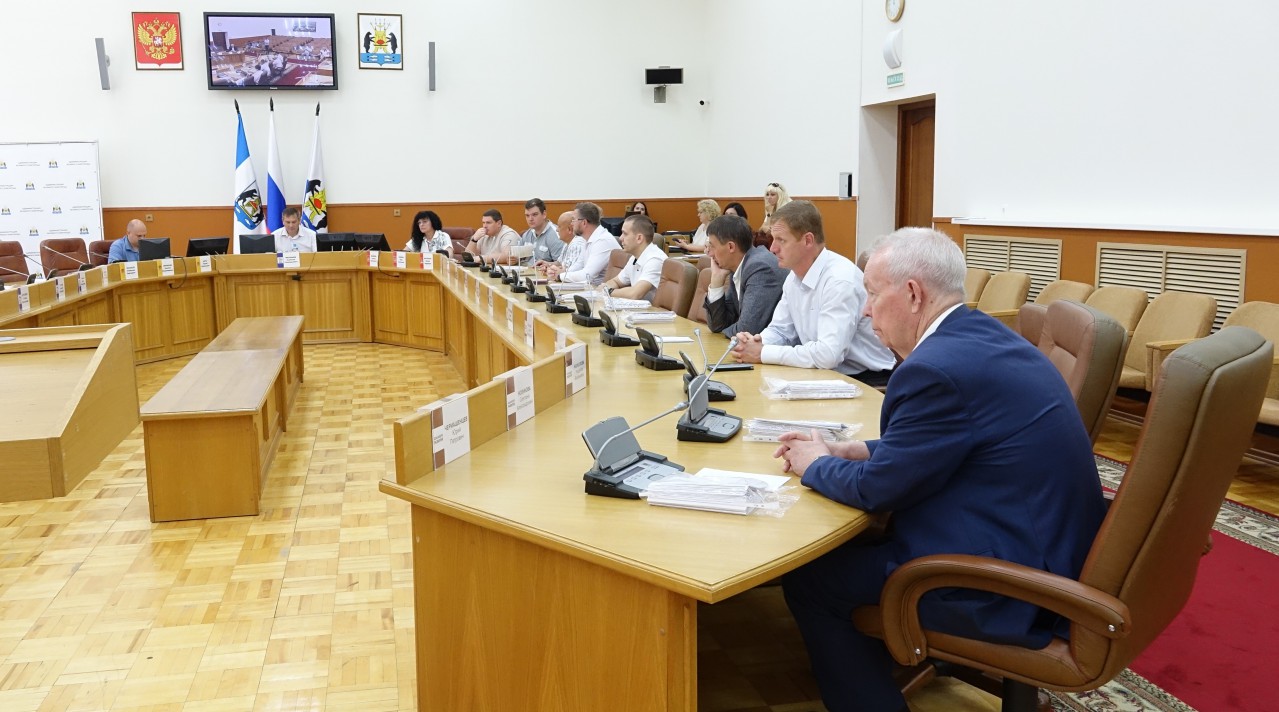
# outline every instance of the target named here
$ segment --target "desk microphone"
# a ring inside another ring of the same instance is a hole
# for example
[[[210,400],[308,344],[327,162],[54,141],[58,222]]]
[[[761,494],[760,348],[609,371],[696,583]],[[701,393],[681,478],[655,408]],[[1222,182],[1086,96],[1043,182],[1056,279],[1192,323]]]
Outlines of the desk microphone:
[[[610,347],[631,347],[640,345],[640,342],[636,339],[627,335],[620,333],[618,328],[612,317],[602,309],[598,313],[603,326],[599,333],[601,342]]]
[[[25,284],[32,284],[35,279],[39,276],[37,273],[24,273],[6,267],[0,266],[0,270],[6,273],[22,276],[26,280]]]
[[[728,371],[753,370],[753,365],[746,363],[723,363],[723,357],[714,369],[709,365],[709,361],[701,337],[701,332],[700,327],[694,328],[694,334],[701,350],[703,358],[703,367],[708,375],[713,375],[718,371]],[[731,351],[737,342],[736,337],[733,337],[726,354]]]
[[[679,370],[685,368],[679,360],[666,356],[662,353],[663,349],[663,343],[660,337],[643,328],[637,327],[635,330],[639,340],[641,348],[634,351],[637,364],[656,371],[671,370]]]
[[[79,265],[78,269],[81,271],[86,271],[93,268],[93,265],[87,262],[81,260],[73,255],[67,254],[54,249],[45,245],[41,245],[41,250],[46,250],[55,254],[71,260]]]
[[[726,442],[738,433],[742,425],[742,418],[728,414],[724,410],[707,407],[710,376],[736,345],[738,340],[733,337],[725,354],[721,356],[720,361],[706,373],[691,379],[688,385],[690,395],[686,414],[677,424],[677,439],[682,441],[705,442]]]
[[[533,277],[525,277],[524,282],[526,286],[526,300],[534,303],[547,301],[547,297],[537,293],[536,283]]]
[[[642,450],[633,434],[637,430],[671,414],[689,408],[689,401],[681,401],[671,408],[637,425],[628,427],[624,418],[617,416],[603,420],[583,432],[582,437],[595,457],[591,470],[584,474],[585,490],[588,494],[634,499],[652,482],[684,470],[683,466],[669,461],[665,456]],[[610,464],[602,464],[610,445],[623,436],[630,436],[615,449],[617,457],[609,453]]]

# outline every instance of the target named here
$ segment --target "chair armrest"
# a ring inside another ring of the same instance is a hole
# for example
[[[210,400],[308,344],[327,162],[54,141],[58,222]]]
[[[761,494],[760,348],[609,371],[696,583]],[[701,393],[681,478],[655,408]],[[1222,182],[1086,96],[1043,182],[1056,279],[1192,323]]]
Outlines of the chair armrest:
[[[1020,311],[1018,308],[1013,310],[998,310],[987,312],[988,316],[995,318],[1009,327],[1012,328],[1017,317]]]
[[[1147,343],[1146,372],[1146,391],[1152,392],[1163,362],[1171,352],[1182,346],[1199,339],[1181,339],[1177,340],[1154,341]]]
[[[1046,608],[1099,635],[1113,639],[1125,637],[1130,631],[1130,611],[1124,602],[1113,596],[1068,578],[1018,564],[992,558],[964,555],[933,555],[912,560],[894,571],[887,581],[881,595],[885,642],[894,658],[902,664],[915,665],[928,657],[928,644],[919,619],[918,603],[923,594],[938,588],[963,588],[992,592]]]

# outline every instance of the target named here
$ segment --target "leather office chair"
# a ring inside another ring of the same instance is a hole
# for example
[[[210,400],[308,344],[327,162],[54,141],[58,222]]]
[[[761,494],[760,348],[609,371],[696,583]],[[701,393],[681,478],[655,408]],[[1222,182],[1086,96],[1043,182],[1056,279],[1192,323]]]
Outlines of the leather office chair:
[[[1003,315],[995,317],[1012,316],[1014,329],[1020,333],[1033,344],[1039,345],[1047,305],[1062,299],[1068,299],[1083,303],[1095,288],[1090,284],[1065,280],[1055,280],[1044,287],[1034,301],[1021,307],[1015,315]]]
[[[913,666],[931,657],[1003,676],[1004,711],[1036,710],[1037,687],[1080,692],[1097,688],[1121,672],[1181,611],[1191,592],[1205,540],[1251,436],[1273,359],[1273,344],[1248,328],[1232,327],[1181,348],[1171,355],[1159,376],[1133,460],[1091,548],[1078,581],[1003,561],[967,555],[942,555],[917,558],[894,571],[885,584],[880,605],[857,608],[852,615],[859,630],[882,638],[897,662]],[[1070,620],[1070,639],[1055,638],[1041,651],[923,630],[918,617],[918,599],[930,590],[954,587],[975,588],[1020,598],[1055,612]]]
[[[89,264],[89,258],[86,242],[81,238],[53,238],[42,240],[40,244],[41,265],[46,275],[52,270],[56,269],[60,272],[73,272],[79,269],[82,264]]]
[[[1066,381],[1091,439],[1094,444],[1100,433],[1116,389],[1128,343],[1128,333],[1118,322],[1101,311],[1072,300],[1057,300],[1045,307],[1046,318],[1038,348],[1048,356]]]
[[[1168,353],[1190,340],[1206,336],[1212,328],[1217,303],[1213,297],[1201,294],[1170,291],[1157,296],[1144,311],[1132,335],[1131,342],[1119,383],[1119,387],[1151,390],[1161,362]]]
[[[1256,301],[1243,303],[1233,311],[1225,320],[1223,326],[1243,326],[1255,330],[1268,340],[1279,344],[1279,304]],[[1269,382],[1259,417],[1258,422],[1279,427],[1279,356],[1272,365]]]
[[[1149,302],[1149,298],[1144,290],[1132,287],[1111,286],[1098,288],[1083,303],[1105,312],[1125,327],[1131,337]]]
[[[697,269],[691,264],[681,259],[667,259],[663,263],[661,282],[657,289],[653,302],[654,307],[671,310],[681,317],[687,317],[690,308],[698,277]]]
[[[764,246],[766,249],[770,249],[773,241],[771,232],[761,230],[757,230],[753,240],[753,246]]]
[[[98,266],[108,264],[110,247],[113,241],[108,240],[96,240],[88,244],[88,251],[90,265]]]
[[[984,288],[991,277],[991,273],[986,269],[968,267],[966,271],[964,286],[965,296],[965,303],[971,307],[974,307],[978,301]]]
[[[699,273],[703,270],[710,268],[712,264],[712,261],[709,255],[704,254],[696,260],[695,267]]]
[[[1007,271],[994,274],[986,284],[975,306],[976,309],[996,317],[1011,327],[1011,323],[1019,308],[1026,303],[1030,285],[1030,277],[1025,272]]]
[[[443,231],[447,233],[452,241],[454,259],[460,259],[462,253],[466,251],[470,239],[474,234],[474,228],[464,227],[444,227]]]
[[[707,268],[699,271],[695,289],[687,316],[688,319],[694,321],[704,324],[708,323],[704,302],[708,290],[711,273],[711,269]]]
[[[608,264],[605,271],[603,281],[607,282],[617,277],[631,259],[631,255],[621,249],[616,249],[611,251]]]
[[[0,282],[11,283],[25,283],[29,274],[21,243],[16,241],[0,241],[0,269]]]

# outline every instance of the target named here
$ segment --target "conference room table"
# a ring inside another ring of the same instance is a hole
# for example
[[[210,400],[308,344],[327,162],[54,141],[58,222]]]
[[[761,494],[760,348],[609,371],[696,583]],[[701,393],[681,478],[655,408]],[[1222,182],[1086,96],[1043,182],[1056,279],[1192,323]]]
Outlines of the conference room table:
[[[414,425],[423,415],[406,418],[397,429],[397,481],[383,480],[382,490],[412,504],[419,710],[695,710],[697,706],[697,612],[699,603],[713,604],[770,581],[849,540],[867,527],[868,516],[796,485],[798,500],[781,517],[736,515],[652,506],[645,501],[586,495],[583,477],[594,461],[580,437],[584,428],[617,414],[633,425],[666,411],[683,399],[681,371],[654,371],[637,365],[633,347],[605,347],[596,329],[573,325],[568,314],[543,314],[537,318],[553,324],[569,341],[587,344],[590,386],[545,408],[515,428],[502,426],[466,454],[438,468],[431,462],[430,433]],[[738,416],[833,421],[862,425],[859,437],[876,437],[882,395],[866,386],[860,399],[772,401],[759,390],[765,378],[850,380],[833,372],[757,365],[754,370],[716,375],[738,393],[735,401],[710,403]],[[748,473],[781,474],[780,462],[771,458],[776,443],[746,441],[745,430],[727,443],[679,442],[675,413],[635,432],[642,448],[665,455],[692,473],[707,467]],[[503,334],[506,324],[445,280],[445,297],[464,305],[480,328]],[[679,319],[645,327],[663,336],[691,336],[699,324]],[[729,343],[721,335],[702,333],[710,362],[717,360]],[[697,343],[665,344],[668,356],[684,350],[700,368],[703,361]],[[470,414],[473,435],[486,410],[478,405],[484,386],[474,390]],[[528,364],[539,363],[537,354],[516,354]],[[539,362],[558,369],[554,355]]]

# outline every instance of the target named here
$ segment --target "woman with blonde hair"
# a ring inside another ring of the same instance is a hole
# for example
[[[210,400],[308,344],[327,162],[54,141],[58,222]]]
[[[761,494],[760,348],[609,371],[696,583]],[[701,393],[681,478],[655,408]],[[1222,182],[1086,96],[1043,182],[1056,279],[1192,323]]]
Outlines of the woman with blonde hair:
[[[719,204],[715,201],[710,199],[702,199],[697,204],[697,212],[700,223],[693,237],[691,242],[680,239],[674,240],[674,245],[688,252],[698,253],[705,252],[706,248],[707,236],[706,228],[709,223],[722,214]]]
[[[764,191],[764,219],[759,231],[770,234],[771,230],[772,217],[776,210],[789,203],[791,199],[785,187],[776,181],[767,185]]]

